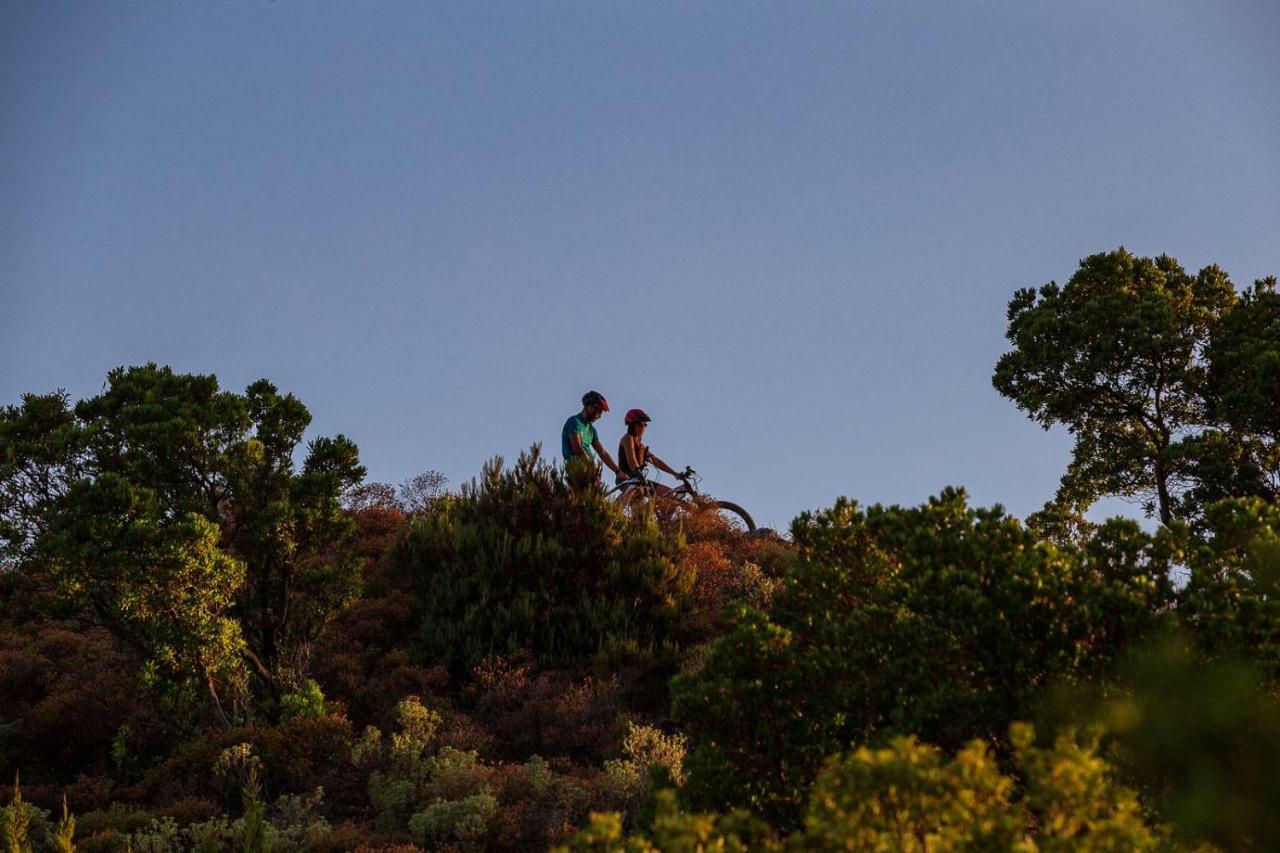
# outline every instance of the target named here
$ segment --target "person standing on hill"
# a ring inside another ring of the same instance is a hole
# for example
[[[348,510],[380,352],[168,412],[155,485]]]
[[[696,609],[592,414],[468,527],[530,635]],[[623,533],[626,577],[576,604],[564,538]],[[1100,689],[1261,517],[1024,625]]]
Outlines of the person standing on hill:
[[[582,411],[568,418],[562,430],[562,456],[566,464],[573,458],[584,458],[595,465],[600,461],[617,475],[621,477],[622,472],[599,440],[598,434],[593,424],[610,408],[607,401],[598,391],[589,391],[582,398]]]

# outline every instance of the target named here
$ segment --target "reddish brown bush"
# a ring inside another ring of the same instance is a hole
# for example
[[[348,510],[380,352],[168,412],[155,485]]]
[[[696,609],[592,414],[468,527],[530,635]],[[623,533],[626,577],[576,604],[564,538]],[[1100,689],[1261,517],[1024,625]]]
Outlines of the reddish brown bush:
[[[171,817],[180,827],[192,823],[201,822],[217,816],[223,812],[221,805],[210,798],[196,797],[187,797],[155,810],[158,817]]]
[[[476,669],[474,682],[467,691],[474,708],[474,717],[492,732],[496,742],[496,758],[522,760],[532,755],[571,757],[585,763],[597,763],[613,753],[621,736],[621,684],[616,676],[600,679],[566,670],[553,670],[534,673],[531,662],[494,658]]]
[[[405,647],[407,638],[417,629],[417,619],[413,613],[411,599],[403,593],[391,592],[386,597],[361,599],[330,625],[316,646],[312,659],[314,675],[328,696],[342,699],[351,718],[359,726],[372,724],[387,729],[394,723],[395,705],[406,695],[439,696],[448,688],[448,675],[442,666],[424,667],[413,664]]]
[[[146,732],[151,739],[148,752],[167,745],[159,709],[139,693],[136,668],[132,657],[100,628],[77,633],[51,621],[20,624],[0,623],[0,778],[10,778],[19,769],[30,782],[46,781],[66,784],[81,773],[98,774],[120,770],[112,765],[112,742],[124,725],[132,732]],[[147,755],[125,756],[145,762]]]
[[[224,808],[237,809],[240,803],[239,787],[236,781],[215,776],[213,769],[223,749],[248,742],[261,762],[263,795],[268,800],[285,793],[308,792],[319,786],[327,791],[348,793],[361,787],[349,760],[352,731],[351,723],[344,718],[332,715],[317,718],[297,717],[273,727],[242,727],[210,735],[188,745],[147,773],[141,783],[120,793],[121,798],[136,802],[171,804],[187,798],[209,798],[221,803]]]
[[[124,853],[131,849],[127,834],[114,829],[108,829],[88,834],[82,834],[81,830],[77,827],[76,849],[82,853]]]

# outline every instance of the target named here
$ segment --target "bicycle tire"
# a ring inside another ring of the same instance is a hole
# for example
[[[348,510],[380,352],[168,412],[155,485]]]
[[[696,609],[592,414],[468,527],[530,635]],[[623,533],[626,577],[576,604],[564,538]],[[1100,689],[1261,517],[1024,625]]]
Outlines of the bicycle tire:
[[[756,528],[755,522],[747,511],[741,506],[731,502],[716,500],[703,505],[705,510],[713,511],[730,529],[737,529],[742,528],[741,532],[749,534],[755,532]]]
[[[634,519],[650,513],[659,524],[666,525],[677,521],[691,510],[688,501],[666,495],[659,495],[641,488],[635,488],[619,498],[624,514]]]
[[[643,488],[631,488],[616,497],[616,501],[622,508],[623,514],[630,518],[634,518],[640,513],[645,512],[645,505],[650,497]]]

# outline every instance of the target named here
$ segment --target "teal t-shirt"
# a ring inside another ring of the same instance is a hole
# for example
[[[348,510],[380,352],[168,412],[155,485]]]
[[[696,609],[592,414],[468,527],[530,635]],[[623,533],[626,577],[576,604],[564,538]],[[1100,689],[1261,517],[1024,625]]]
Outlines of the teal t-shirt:
[[[595,463],[596,459],[592,446],[597,439],[597,433],[593,424],[585,420],[579,415],[573,415],[566,421],[562,430],[562,459],[567,461],[575,455],[569,438],[576,433],[579,437],[583,449],[588,459]]]

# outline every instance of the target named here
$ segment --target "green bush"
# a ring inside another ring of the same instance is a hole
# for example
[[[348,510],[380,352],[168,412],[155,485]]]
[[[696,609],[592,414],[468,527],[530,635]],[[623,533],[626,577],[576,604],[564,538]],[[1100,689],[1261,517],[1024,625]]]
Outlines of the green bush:
[[[1221,656],[1205,659],[1191,634],[1160,635],[1127,655],[1114,681],[1091,689],[1077,688],[1061,691],[1053,704],[1058,719],[1078,719],[1106,732],[1114,761],[1143,791],[1148,800],[1186,843],[1212,843],[1229,850],[1271,849],[1280,832],[1280,705],[1275,683],[1249,661]]]
[[[665,537],[652,522],[629,520],[605,494],[594,471],[573,468],[566,474],[543,460],[536,446],[507,471],[499,458],[486,466],[480,479],[438,503],[433,512],[417,521],[393,549],[390,559],[399,577],[415,592],[423,614],[419,648],[425,659],[447,661],[456,670],[467,670],[489,657],[529,650],[544,664],[580,665],[601,653],[650,652],[663,646],[692,589],[692,575],[677,565],[678,545]]]
[[[442,843],[453,843],[464,849],[479,849],[498,808],[497,800],[487,791],[459,800],[438,800],[424,810],[414,814],[409,823],[410,832],[415,842],[429,849],[435,849]]]
[[[15,785],[11,801],[0,810],[0,842],[6,853],[31,853],[35,848],[43,846],[52,829],[47,811],[25,801],[22,796],[20,785],[15,776]]]
[[[1254,498],[1223,501],[1207,509],[1205,522],[1210,539],[1189,552],[1188,559],[1189,580],[1180,592],[1177,609],[1180,623],[1192,633],[1202,654],[1250,660],[1272,679],[1280,679],[1280,507]]]
[[[813,786],[803,827],[786,839],[747,813],[692,813],[679,810],[673,791],[660,792],[652,828],[644,834],[624,838],[622,816],[616,813],[596,814],[563,851],[655,851],[744,850],[937,851],[953,850],[1128,851],[1170,849],[1168,827],[1147,823],[1136,792],[1117,781],[1112,767],[1099,756],[1097,739],[1078,739],[1074,732],[1063,733],[1049,748],[1033,747],[1034,731],[1028,724],[1014,724],[1009,735],[1021,779],[1002,772],[987,742],[973,740],[949,760],[942,751],[910,737],[894,737],[884,749],[863,748],[828,760]]]
[[[794,825],[812,780],[826,756],[887,733],[912,734],[952,750],[973,737],[1000,738],[1013,720],[1027,717],[1039,692],[1055,679],[1091,677],[1106,670],[1118,653],[1159,621],[1158,610],[1173,595],[1166,571],[1179,550],[1172,534],[1146,535],[1133,522],[1108,521],[1086,548],[1060,547],[1045,543],[1000,509],[970,509],[962,491],[949,490],[917,509],[875,506],[865,511],[845,499],[818,515],[803,514],[792,527],[799,557],[768,615],[745,605],[737,608],[734,630],[716,643],[702,670],[674,680],[674,707],[695,746],[684,766],[690,780],[684,792],[699,807],[745,806],[784,826]]]
[[[750,851],[770,851],[784,849],[783,843],[767,825],[745,812],[737,811],[727,814],[686,812],[679,809],[674,791],[657,791],[655,814],[652,828],[647,835],[625,835],[622,816],[616,812],[593,813],[588,823],[566,845],[555,848],[556,853],[696,853],[703,851],[720,851],[724,853],[746,853]]]
[[[985,741],[973,741],[948,761],[939,750],[910,738],[895,738],[885,749],[863,749],[829,762],[815,783],[803,834],[798,835],[802,849],[889,850],[915,851],[964,849],[1071,851],[1152,850],[1163,844],[1167,829],[1146,824],[1136,792],[1115,781],[1112,768],[1099,756],[1097,740],[1078,741],[1073,732],[1064,733],[1047,749],[1034,748],[1032,727],[1019,723],[1009,733],[1024,782],[1020,797],[1018,781],[1002,773]]]
[[[308,679],[303,686],[296,691],[284,694],[280,700],[280,715],[282,720],[287,720],[299,717],[317,718],[326,716],[329,712],[324,695],[318,683],[312,679]]]

